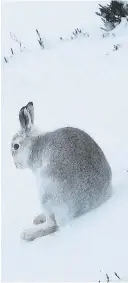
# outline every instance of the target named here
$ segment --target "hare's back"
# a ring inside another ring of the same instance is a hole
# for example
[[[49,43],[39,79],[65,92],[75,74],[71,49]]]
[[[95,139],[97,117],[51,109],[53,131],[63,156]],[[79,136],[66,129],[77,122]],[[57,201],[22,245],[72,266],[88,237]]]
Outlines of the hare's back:
[[[99,176],[103,178],[110,178],[111,174],[111,170],[109,165],[103,152],[97,144],[88,134],[83,131],[79,129],[70,127],[65,127],[67,128],[62,128],[53,132],[48,134],[47,139],[49,147],[50,153],[50,162],[53,173],[58,175],[58,178],[70,178],[86,176],[92,178]]]

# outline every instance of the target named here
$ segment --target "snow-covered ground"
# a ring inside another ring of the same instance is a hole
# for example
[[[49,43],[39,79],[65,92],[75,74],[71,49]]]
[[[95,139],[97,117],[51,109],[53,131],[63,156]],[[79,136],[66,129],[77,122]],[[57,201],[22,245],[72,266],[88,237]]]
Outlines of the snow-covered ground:
[[[2,80],[2,281],[24,282],[33,281],[96,281],[106,281],[106,272],[110,278],[110,282],[120,280],[114,275],[115,271],[123,281],[128,280],[128,157],[128,94],[127,89],[128,63],[127,59],[128,47],[128,27],[124,21],[113,31],[106,38],[102,38],[102,33],[100,29],[101,21],[99,17],[94,14],[97,9],[97,2],[69,2],[58,3],[21,2],[4,4],[2,38],[3,56],[7,57],[11,56],[10,48],[13,48],[15,55],[9,59],[9,63],[2,62],[3,75]],[[18,110],[29,101],[33,101],[35,106],[35,121],[38,127],[45,131],[53,130],[63,126],[74,126],[85,130],[97,141],[105,153],[113,171],[113,196],[109,201],[97,209],[76,220],[70,225],[64,228],[57,233],[28,243],[20,240],[20,232],[25,228],[30,228],[33,218],[40,210],[37,190],[34,177],[29,171],[16,170],[10,152],[10,145],[12,137],[19,129]],[[82,37],[75,40],[59,40],[60,36],[69,37],[75,28],[83,28],[86,32],[90,33],[90,37]],[[26,48],[21,53],[17,43],[10,38],[10,32],[14,33],[23,43]],[[41,49],[37,40],[36,27],[45,39],[45,50]],[[113,52],[113,45],[120,44],[119,50]]]

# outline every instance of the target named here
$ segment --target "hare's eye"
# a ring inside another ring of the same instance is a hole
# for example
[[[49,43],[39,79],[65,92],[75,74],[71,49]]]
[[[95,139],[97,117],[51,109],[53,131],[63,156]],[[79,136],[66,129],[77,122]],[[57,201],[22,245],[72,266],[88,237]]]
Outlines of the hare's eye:
[[[16,151],[19,147],[19,144],[14,144],[14,148]]]

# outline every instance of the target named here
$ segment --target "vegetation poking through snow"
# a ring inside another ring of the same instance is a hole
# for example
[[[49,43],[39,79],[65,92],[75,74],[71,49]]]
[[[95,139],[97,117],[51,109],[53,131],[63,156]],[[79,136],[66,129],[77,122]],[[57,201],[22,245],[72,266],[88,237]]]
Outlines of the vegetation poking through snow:
[[[96,12],[97,15],[101,17],[101,19],[103,22],[104,23],[105,29],[101,27],[101,29],[105,30],[107,30],[105,31],[114,29],[121,21],[121,18],[126,17],[127,19],[128,13],[128,1],[115,1],[111,0],[110,3],[105,6],[100,4],[99,5],[99,12]]]
[[[11,52],[13,56],[14,54],[14,52],[12,48],[11,47]]]
[[[19,44],[20,47],[20,51],[21,53],[24,49],[25,48],[22,43],[16,36],[16,35],[10,32],[11,39],[15,41]]]
[[[89,37],[90,35],[90,34],[86,32],[82,29],[79,29],[77,28],[73,30],[72,34],[68,37],[60,37],[60,40],[71,40],[83,37]]]
[[[121,279],[119,275],[115,272],[114,271],[115,276],[119,279]]]
[[[113,46],[113,51],[117,51],[121,46],[120,44],[117,44]]]
[[[40,35],[39,31],[36,29],[36,33],[37,33],[39,40],[38,38],[38,42],[42,49],[44,49],[44,42]]]
[[[5,64],[6,63],[8,63],[8,61],[7,57],[4,57]]]

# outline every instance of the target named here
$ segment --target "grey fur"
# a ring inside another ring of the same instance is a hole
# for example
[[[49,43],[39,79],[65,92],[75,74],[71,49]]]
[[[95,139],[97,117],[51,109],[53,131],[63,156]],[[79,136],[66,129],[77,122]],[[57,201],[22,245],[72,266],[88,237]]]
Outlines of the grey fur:
[[[89,135],[78,129],[69,127],[67,128],[62,128],[53,132],[48,133],[34,137],[31,148],[29,158],[29,166],[34,172],[36,166],[41,167],[43,163],[43,156],[47,158],[49,162],[47,166],[41,170],[42,178],[45,174],[45,176],[58,184],[58,188],[57,195],[52,190],[48,195],[46,188],[46,192],[42,199],[43,204],[51,198],[57,202],[71,203],[71,208],[72,206],[74,217],[96,207],[101,203],[109,196],[111,185],[111,170],[105,157],[103,153],[100,148]]]
[[[21,147],[27,155],[27,167],[31,169],[36,175],[39,182],[41,203],[44,210],[48,215],[54,215],[58,226],[59,224],[58,215],[61,219],[61,207],[63,212],[64,217],[66,216],[68,220],[78,216],[97,207],[111,196],[111,184],[112,176],[111,169],[105,156],[101,149],[89,135],[80,129],[69,127],[61,128],[52,132],[49,132],[45,134],[37,133],[35,135],[31,124],[31,129],[25,134],[24,129],[17,135],[21,141]],[[15,154],[12,149],[12,153],[15,162]],[[21,159],[19,163],[23,163]],[[14,144],[14,137],[12,144]],[[16,155],[19,155],[18,151]],[[57,211],[57,207],[60,209]],[[33,116],[34,118],[34,111]]]

